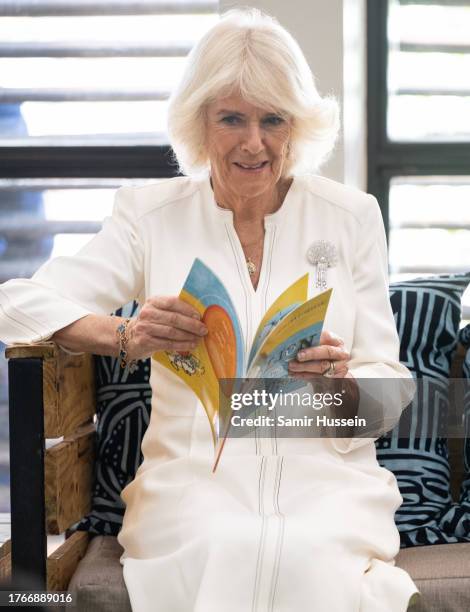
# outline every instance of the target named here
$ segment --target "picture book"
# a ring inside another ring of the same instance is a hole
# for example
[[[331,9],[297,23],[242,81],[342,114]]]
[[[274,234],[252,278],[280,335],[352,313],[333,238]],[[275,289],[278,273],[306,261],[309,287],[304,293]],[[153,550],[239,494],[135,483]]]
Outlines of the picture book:
[[[175,374],[190,387],[202,403],[208,418],[218,461],[223,443],[223,432],[219,432],[219,381],[223,379],[268,378],[288,378],[288,362],[296,357],[297,352],[302,348],[318,345],[332,289],[308,299],[308,274],[304,275],[287,288],[273,303],[263,317],[255,333],[250,349],[246,352],[242,329],[234,305],[224,285],[208,266],[199,259],[195,259],[179,297],[197,310],[208,331],[196,348],[186,352],[160,351],[153,353],[152,358]]]

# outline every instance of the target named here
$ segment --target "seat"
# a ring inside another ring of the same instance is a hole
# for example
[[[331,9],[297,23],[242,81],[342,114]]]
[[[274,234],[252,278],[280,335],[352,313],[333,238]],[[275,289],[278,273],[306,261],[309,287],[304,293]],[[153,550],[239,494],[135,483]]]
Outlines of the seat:
[[[422,595],[421,601],[410,609],[410,612],[462,612],[470,609],[470,541],[469,543],[449,544],[401,549],[396,559],[396,564],[410,573]],[[95,536],[91,541],[85,556],[78,565],[69,585],[69,590],[76,593],[76,599],[80,612],[131,612],[130,602],[123,578],[122,569],[119,559],[123,549],[115,536]]]
[[[95,536],[90,541],[86,554],[79,563],[68,586],[68,590],[75,594],[78,610],[85,612],[109,611],[118,612],[132,612],[128,594],[124,581],[122,567],[119,561],[123,549],[115,536]]]
[[[94,363],[91,355],[66,353],[52,341],[35,344],[9,346],[5,352],[9,362],[10,444],[12,536],[0,549],[0,576],[5,584],[17,584],[21,577],[30,576],[36,589],[70,591],[75,595],[78,612],[132,612],[119,558],[123,551],[115,536],[92,536],[86,532],[70,530],[90,509],[96,441]],[[419,603],[411,608],[412,612],[460,612],[470,609],[470,542],[402,549],[397,556],[396,564],[408,571],[424,596]],[[452,473],[452,495],[457,498],[463,471],[463,438],[451,438],[449,442]],[[66,539],[51,555],[47,556],[47,534],[65,534]],[[457,358],[461,362],[464,352],[460,349]],[[46,439],[54,439],[53,443],[46,445]]]
[[[422,595],[422,600],[412,608],[412,612],[462,612],[470,610],[470,542],[466,543],[446,544],[414,547],[401,549],[396,558],[396,565],[407,571],[415,582]]]

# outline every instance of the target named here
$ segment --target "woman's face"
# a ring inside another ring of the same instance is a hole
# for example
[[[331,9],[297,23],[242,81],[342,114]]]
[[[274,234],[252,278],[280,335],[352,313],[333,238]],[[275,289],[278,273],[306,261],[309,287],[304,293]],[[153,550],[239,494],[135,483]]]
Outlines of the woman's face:
[[[284,171],[291,131],[290,121],[271,111],[257,107],[244,100],[240,95],[231,95],[216,100],[208,105],[206,116],[206,142],[211,168],[212,179],[235,195],[252,197],[273,189],[282,176]]]

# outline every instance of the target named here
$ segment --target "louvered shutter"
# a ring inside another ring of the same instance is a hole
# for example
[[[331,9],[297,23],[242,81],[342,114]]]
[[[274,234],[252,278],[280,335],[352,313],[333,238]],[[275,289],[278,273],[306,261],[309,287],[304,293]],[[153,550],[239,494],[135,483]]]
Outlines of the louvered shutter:
[[[80,153],[80,147],[101,146],[99,164],[120,147],[158,146],[167,144],[166,123],[167,100],[184,67],[185,58],[194,44],[218,18],[218,3],[210,0],[96,1],[84,0],[0,1],[0,147],[16,147],[19,159],[28,147],[42,146],[65,155],[73,148],[75,157],[70,178],[37,175],[20,179],[3,174],[0,183],[0,282],[16,277],[29,277],[48,257],[73,252],[101,227],[102,218],[111,211],[113,191],[126,181],[120,179],[80,177],[80,166],[88,156]],[[9,165],[14,167],[15,152],[9,159]],[[35,160],[31,160],[31,169],[37,172]],[[118,176],[117,162],[112,176]],[[112,161],[105,166],[112,169]]]
[[[376,194],[383,206],[389,229],[389,252],[391,279],[395,280],[430,274],[468,271],[470,267],[470,0],[368,0],[369,36],[369,189]],[[464,297],[464,317],[470,318],[470,296],[468,292]]]

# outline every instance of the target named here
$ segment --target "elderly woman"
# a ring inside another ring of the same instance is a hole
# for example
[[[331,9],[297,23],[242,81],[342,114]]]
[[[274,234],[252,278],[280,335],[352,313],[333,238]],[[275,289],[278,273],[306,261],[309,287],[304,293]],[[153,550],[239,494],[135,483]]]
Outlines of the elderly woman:
[[[197,345],[208,331],[192,307],[177,297],[196,256],[206,262],[227,286],[240,317],[247,347],[269,304],[298,277],[309,272],[309,298],[322,290],[315,283],[315,268],[307,255],[310,245],[322,240],[336,248],[337,264],[327,270],[326,282],[333,290],[319,347],[305,349],[289,366],[291,373],[348,377],[410,378],[408,370],[398,362],[398,340],[388,298],[386,242],[378,203],[372,196],[313,174],[333,146],[338,127],[336,102],[319,97],[310,69],[296,42],[276,21],[254,10],[227,12],[193,49],[183,79],[169,103],[169,133],[183,176],[140,187],[119,188],[112,216],[105,219],[102,230],[75,256],[51,259],[30,279],[12,279],[1,286],[0,338],[6,343],[54,340],[66,350],[118,356],[120,347],[127,350],[126,360],[145,358],[159,350],[187,351]],[[173,373],[152,360],[152,414],[142,445],[144,460],[134,480],[121,493],[127,509],[118,539],[125,551],[120,559],[134,612],[306,612],[405,612],[417,588],[407,573],[394,565],[400,542],[393,515],[402,501],[394,476],[377,464],[374,439],[318,438],[309,440],[308,451],[282,453],[276,441],[249,440],[251,452],[225,452],[216,472],[212,472],[213,447],[206,415],[196,396]],[[142,305],[139,315],[128,323],[108,314],[135,297]]]

